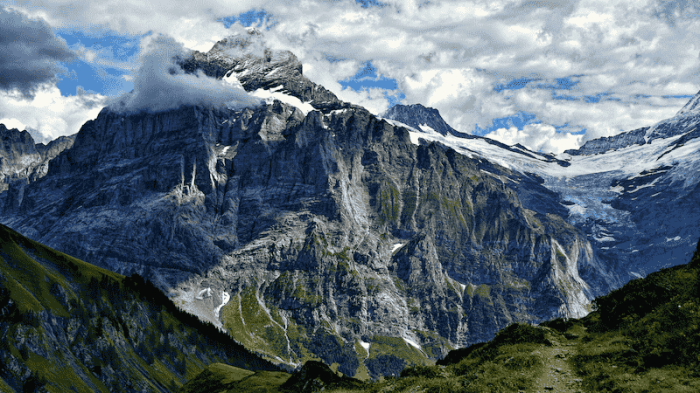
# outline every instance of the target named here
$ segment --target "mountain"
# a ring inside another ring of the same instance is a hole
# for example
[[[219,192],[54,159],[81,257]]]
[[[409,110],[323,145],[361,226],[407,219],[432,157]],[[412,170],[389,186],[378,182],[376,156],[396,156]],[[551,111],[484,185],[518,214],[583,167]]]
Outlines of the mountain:
[[[558,316],[585,316],[593,298],[623,283],[597,256],[584,232],[564,220],[570,214],[559,195],[544,186],[542,176],[519,171],[433,143],[418,143],[411,127],[374,116],[363,108],[346,103],[304,77],[300,63],[291,52],[244,52],[258,44],[255,32],[247,36],[228,39],[181,62],[185,71],[202,72],[240,86],[266,102],[261,106],[236,110],[214,106],[186,106],[162,112],[125,112],[110,106],[82,127],[73,146],[50,161],[48,174],[14,195],[2,214],[3,222],[30,237],[121,274],[141,273],[165,291],[179,306],[228,331],[237,341],[277,362],[296,366],[308,360],[321,360],[347,376],[376,377],[398,373],[406,365],[426,364],[445,355],[449,349],[492,338],[495,332],[513,322],[534,322]],[[533,159],[561,167],[564,163],[533,152]]]
[[[535,176],[542,179],[542,185],[557,194],[568,213],[561,214],[565,220],[585,234],[599,260],[612,270],[621,283],[653,272],[663,267],[683,263],[692,255],[695,239],[700,229],[700,199],[695,191],[700,187],[700,157],[697,153],[700,143],[700,112],[696,107],[700,97],[700,92],[672,118],[661,121],[654,125],[586,142],[580,149],[567,151],[557,158],[530,151],[522,146],[503,146],[488,139],[474,136],[468,138],[442,134],[433,130],[445,121],[441,119],[435,123],[422,123],[423,127],[410,127],[411,140],[418,145],[435,142],[475,159],[489,160],[522,174]],[[415,106],[391,120],[415,125],[415,118],[422,118],[420,107]]]
[[[594,300],[597,309],[582,319],[554,319],[537,325],[513,324],[497,333],[493,340],[454,350],[432,366],[415,366],[403,369],[399,377],[364,384],[337,376],[331,370],[310,362],[293,375],[283,374],[275,378],[250,378],[251,372],[220,365],[213,365],[183,386],[180,392],[197,393],[212,391],[239,392],[246,385],[265,386],[268,392],[306,391],[343,392],[415,392],[554,391],[558,392],[603,391],[657,391],[694,392],[700,389],[699,359],[700,345],[697,337],[700,332],[700,241],[691,262],[687,264],[661,270],[641,279],[635,279],[621,288]]]
[[[48,170],[48,162],[63,151],[72,146],[74,138],[73,136],[62,136],[52,141],[46,145],[42,143],[35,143],[29,132],[15,129],[7,129],[4,124],[0,124],[0,193],[4,192],[0,197],[0,207],[8,200],[12,201],[22,194],[25,186],[29,183],[45,175]],[[8,198],[8,194],[15,194]]]
[[[171,392],[213,362],[224,362],[250,370],[278,370],[274,366],[249,352],[211,325],[205,325],[195,317],[178,310],[170,300],[150,283],[137,276],[126,277],[91,265],[30,240],[4,226],[0,226],[0,329],[3,339],[0,345],[0,388],[3,392],[22,391],[46,391],[115,392],[126,391]]]
[[[396,105],[388,109],[381,117],[400,121],[411,127],[420,129],[427,128],[444,136],[451,135],[468,138],[472,137],[471,135],[459,132],[454,129],[448,124],[444,120],[437,109],[425,107],[419,103],[412,105]]]
[[[566,167],[570,164],[566,161],[561,160],[552,154],[534,152],[519,144],[511,146],[489,138],[472,135],[454,130],[442,117],[437,109],[425,107],[421,104],[407,105],[394,105],[381,116],[396,125],[407,127],[411,132],[413,143],[429,143],[429,141],[438,142],[450,147],[455,144],[462,154],[477,153],[495,154],[496,158],[502,156],[522,156],[526,159],[543,160],[549,162],[554,162],[558,165]],[[466,146],[473,143],[476,150],[471,150]]]

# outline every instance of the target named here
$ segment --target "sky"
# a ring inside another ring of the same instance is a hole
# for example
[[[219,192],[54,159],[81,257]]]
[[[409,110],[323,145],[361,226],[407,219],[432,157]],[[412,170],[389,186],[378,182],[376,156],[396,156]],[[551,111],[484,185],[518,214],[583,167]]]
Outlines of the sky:
[[[520,143],[536,151],[560,153],[597,137],[610,136],[672,117],[700,88],[700,4],[695,0],[548,0],[538,1],[504,0],[441,1],[433,0],[248,0],[150,1],[118,0],[87,1],[45,0],[41,2],[0,0],[0,123],[30,131],[37,141],[45,142],[62,135],[75,134],[84,122],[95,117],[103,106],[125,101],[125,94],[133,90],[142,98],[127,104],[140,107],[162,98],[155,95],[154,83],[166,83],[181,103],[185,96],[201,97],[203,89],[240,105],[255,105],[244,93],[202,76],[154,74],[152,70],[171,71],[172,56],[185,56],[192,50],[208,51],[216,41],[254,26],[261,31],[269,48],[291,50],[302,61],[305,76],[335,93],[339,98],[364,106],[378,116],[394,104],[421,104],[438,109],[449,124],[459,131],[490,137],[511,144]]]

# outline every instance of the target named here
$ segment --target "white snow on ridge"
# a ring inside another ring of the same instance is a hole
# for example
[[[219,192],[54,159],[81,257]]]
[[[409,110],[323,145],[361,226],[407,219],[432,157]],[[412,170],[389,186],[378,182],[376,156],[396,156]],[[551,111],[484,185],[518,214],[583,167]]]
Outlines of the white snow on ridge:
[[[638,187],[633,190],[631,190],[627,193],[633,193],[638,191],[644,188],[653,187],[655,184],[659,179],[659,177],[656,177],[651,183],[638,186]]]
[[[308,102],[304,103],[298,98],[279,91],[284,87],[282,86],[278,86],[269,90],[259,89],[251,93],[254,96],[262,99],[266,101],[266,103],[271,104],[276,99],[286,104],[291,105],[301,110],[305,117],[310,112],[316,109]]]
[[[236,73],[232,71],[230,71],[228,75],[221,79],[225,82],[233,86],[238,87],[241,89],[244,89],[243,85],[241,84],[239,79],[237,77]]]
[[[426,124],[421,124],[420,123],[419,128],[425,132],[436,133],[436,131],[431,127]]]
[[[367,342],[365,342],[361,340],[359,340],[360,345],[369,353],[369,351],[371,344]]]
[[[576,204],[572,205],[563,205],[568,208],[570,214],[575,215],[585,215],[587,210],[586,207],[579,205]]]
[[[614,238],[610,236],[603,236],[601,237],[594,237],[595,240],[599,242],[606,242],[615,241],[615,238]]]
[[[396,252],[399,249],[405,245],[401,243],[397,243],[392,246],[392,253]]]
[[[697,153],[700,148],[700,138],[691,140],[681,147],[674,148],[672,144],[684,135],[678,135],[673,137],[656,139],[646,145],[633,145],[616,150],[594,155],[573,156],[565,153],[558,155],[558,159],[570,162],[569,167],[564,167],[555,162],[549,162],[538,153],[525,150],[518,147],[513,148],[524,152],[522,154],[493,145],[485,139],[476,138],[472,139],[463,138],[452,135],[442,135],[423,123],[416,129],[398,121],[383,119],[395,126],[405,128],[409,131],[412,144],[418,145],[422,139],[428,142],[439,142],[454,149],[461,154],[470,157],[479,156],[505,167],[525,173],[533,172],[545,177],[564,179],[579,176],[600,173],[611,173],[612,167],[617,173],[616,178],[625,178],[625,176],[638,176],[642,171],[655,169],[661,166],[683,163],[686,171],[700,168],[700,157]],[[612,189],[618,192],[622,189]]]

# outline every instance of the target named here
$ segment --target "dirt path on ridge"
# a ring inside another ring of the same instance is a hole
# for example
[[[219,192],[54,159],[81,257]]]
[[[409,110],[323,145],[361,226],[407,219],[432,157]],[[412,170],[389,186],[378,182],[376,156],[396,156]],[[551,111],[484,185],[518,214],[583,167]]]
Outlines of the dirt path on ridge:
[[[545,365],[545,371],[538,379],[535,384],[534,392],[547,393],[545,392],[572,393],[582,392],[581,387],[582,378],[578,377],[569,363],[570,359],[576,355],[576,344],[564,339],[562,343],[555,343],[550,347],[539,348]]]

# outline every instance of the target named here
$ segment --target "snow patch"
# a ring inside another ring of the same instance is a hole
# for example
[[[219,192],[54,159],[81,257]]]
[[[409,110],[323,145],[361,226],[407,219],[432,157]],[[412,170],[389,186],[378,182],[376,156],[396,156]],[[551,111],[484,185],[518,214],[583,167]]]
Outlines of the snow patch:
[[[227,304],[230,299],[230,294],[225,291],[223,291],[222,296],[222,302],[220,305],[216,307],[214,311],[215,315],[215,317],[217,320],[219,319],[220,311],[223,306]]]
[[[681,240],[681,237],[680,236],[676,236],[672,238],[666,238],[666,242],[677,241]]]
[[[616,241],[614,240],[616,239],[611,236],[603,236],[599,237],[594,237],[594,241],[595,240],[598,242],[605,242]]]
[[[563,205],[568,208],[570,215],[585,215],[587,210],[584,206],[578,205],[574,204],[576,205]]]
[[[617,185],[619,186],[612,187],[609,189],[613,192],[615,192],[619,194],[623,192],[624,191],[624,187]]]
[[[265,100],[267,104],[272,104],[275,99],[287,104],[295,107],[302,111],[305,116],[310,112],[316,109],[308,102],[304,103],[298,98],[278,91],[284,86],[278,86],[270,90],[258,89],[251,94],[256,97]]]
[[[235,73],[236,72],[231,71],[228,75],[221,79],[225,82],[233,86],[238,87],[244,90],[245,90],[239,79],[237,77]]]
[[[421,346],[419,344],[412,340],[405,337],[403,337],[403,340],[408,344],[414,347],[419,350],[421,350]]]
[[[426,132],[435,133],[437,132],[431,127],[426,124],[420,124],[419,127],[422,130]]]
[[[401,243],[397,243],[392,246],[392,253],[396,252],[399,249],[405,245]]]
[[[359,344],[365,349],[368,354],[370,349],[371,343],[365,342],[361,340],[359,340]]]
[[[198,300],[203,300],[205,296],[207,298],[212,296],[212,292],[211,288],[205,288],[198,293],[195,298]]]

